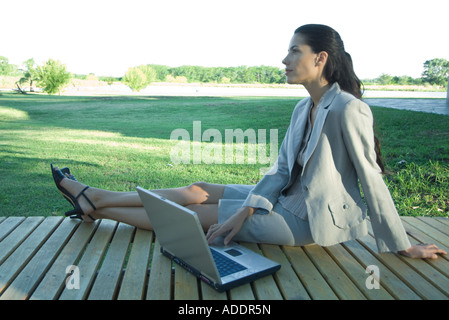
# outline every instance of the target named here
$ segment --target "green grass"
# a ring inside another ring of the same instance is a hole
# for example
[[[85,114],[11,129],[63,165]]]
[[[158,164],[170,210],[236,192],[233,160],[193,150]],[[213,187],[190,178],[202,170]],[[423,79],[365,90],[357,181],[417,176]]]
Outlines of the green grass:
[[[0,96],[0,216],[60,215],[70,209],[67,202],[59,195],[50,174],[50,162],[60,166],[69,166],[76,177],[88,185],[116,191],[131,191],[138,185],[149,189],[177,187],[200,181],[225,184],[230,183],[254,184],[261,178],[260,171],[264,164],[185,164],[173,165],[169,153],[178,142],[169,140],[171,132],[176,129],[186,129],[192,138],[193,121],[201,121],[202,132],[208,129],[218,129],[224,138],[226,129],[274,129],[278,130],[279,146],[284,136],[294,107],[299,98],[251,97],[168,97],[122,96],[86,97],[4,94]],[[385,178],[401,215],[449,216],[449,117],[438,115],[373,107],[378,132],[383,145],[384,160],[390,173]],[[406,160],[405,166],[397,163],[402,160]],[[209,146],[203,141],[202,148]]]

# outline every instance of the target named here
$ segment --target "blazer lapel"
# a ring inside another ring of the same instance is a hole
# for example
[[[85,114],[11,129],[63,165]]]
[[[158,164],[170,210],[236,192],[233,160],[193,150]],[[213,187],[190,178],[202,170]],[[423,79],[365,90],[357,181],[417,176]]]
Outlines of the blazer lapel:
[[[309,142],[305,152],[303,171],[307,164],[317,145],[323,129],[324,124],[328,115],[330,106],[335,97],[338,92],[340,92],[340,88],[338,84],[334,83],[332,87],[327,91],[320,102],[318,106],[314,124]]]
[[[288,162],[290,175],[296,162],[297,156],[303,139],[304,133],[305,128],[309,114],[310,106],[311,102],[309,100],[306,105],[296,117],[294,125],[292,127],[294,131],[291,132],[289,136],[290,139],[288,147],[290,151],[288,154]]]

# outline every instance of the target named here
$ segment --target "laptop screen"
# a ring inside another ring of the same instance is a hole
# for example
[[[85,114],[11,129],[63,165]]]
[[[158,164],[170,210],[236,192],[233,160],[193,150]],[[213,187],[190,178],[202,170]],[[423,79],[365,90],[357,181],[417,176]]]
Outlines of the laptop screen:
[[[141,188],[137,188],[154,230],[157,238],[162,248],[174,256],[181,259],[202,273],[220,283],[218,271],[213,261],[212,255],[203,231],[196,213],[182,206],[163,198],[156,194]]]

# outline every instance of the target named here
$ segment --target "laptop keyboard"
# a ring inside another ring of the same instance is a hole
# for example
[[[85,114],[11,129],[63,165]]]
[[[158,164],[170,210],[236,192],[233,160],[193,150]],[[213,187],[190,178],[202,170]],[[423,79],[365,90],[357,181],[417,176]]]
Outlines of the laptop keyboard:
[[[234,273],[247,269],[247,268],[222,254],[212,249],[211,248],[212,255],[215,262],[221,278],[228,275]]]

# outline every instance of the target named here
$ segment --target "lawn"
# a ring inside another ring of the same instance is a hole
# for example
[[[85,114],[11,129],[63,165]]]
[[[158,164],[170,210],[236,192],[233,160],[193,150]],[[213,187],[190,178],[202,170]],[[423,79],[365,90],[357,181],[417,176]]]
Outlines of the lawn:
[[[224,184],[231,183],[254,184],[261,178],[260,172],[267,164],[251,161],[250,151],[251,143],[245,142],[244,164],[236,159],[230,164],[223,163],[175,164],[171,153],[179,144],[178,140],[169,139],[174,130],[179,129],[194,138],[194,122],[201,121],[201,134],[208,132],[220,132],[222,140],[201,143],[201,149],[214,152],[215,159],[220,159],[221,143],[229,129],[255,130],[259,144],[261,136],[259,129],[266,129],[266,143],[270,141],[270,129],[277,129],[279,147],[285,134],[291,114],[298,98],[285,97],[161,97],[139,96],[52,96],[36,94],[18,95],[13,93],[0,95],[0,216],[20,215],[27,216],[41,216],[60,215],[70,209],[55,187],[50,172],[50,163],[63,167],[68,165],[78,180],[92,186],[118,191],[131,191],[140,186],[151,189],[183,186],[196,181],[205,181]],[[385,178],[401,215],[449,216],[449,117],[439,115],[372,107],[378,133],[383,146],[384,160],[389,171]],[[275,151],[267,147],[266,156]],[[397,164],[404,159],[406,164]],[[196,147],[192,147],[192,158]],[[235,142],[234,154],[238,148]]]

